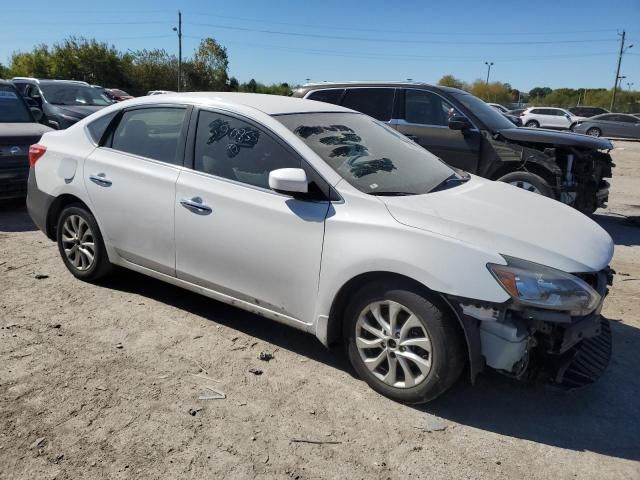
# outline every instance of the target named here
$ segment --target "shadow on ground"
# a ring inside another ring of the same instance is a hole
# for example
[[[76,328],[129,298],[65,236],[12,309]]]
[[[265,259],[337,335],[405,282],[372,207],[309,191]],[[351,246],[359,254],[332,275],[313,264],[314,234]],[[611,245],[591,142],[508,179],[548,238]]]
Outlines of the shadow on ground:
[[[33,223],[27,211],[24,199],[19,200],[0,200],[0,232],[24,232],[37,230],[37,227]]]
[[[540,385],[524,385],[494,374],[482,374],[474,387],[464,379],[449,393],[419,410],[472,427],[504,435],[576,451],[586,450],[627,459],[640,460],[640,378],[637,365],[637,353],[640,349],[640,330],[613,320],[614,357],[607,373],[596,385],[571,393],[556,392]],[[338,369],[352,373],[346,356],[340,348],[326,350],[313,336],[182,289],[132,272],[121,272],[106,283],[105,287],[142,295],[200,316],[204,318]]]
[[[608,214],[594,214],[593,218],[601,227],[607,231],[614,241],[615,245],[620,245],[629,246],[640,245],[640,217],[636,216],[627,216]]]

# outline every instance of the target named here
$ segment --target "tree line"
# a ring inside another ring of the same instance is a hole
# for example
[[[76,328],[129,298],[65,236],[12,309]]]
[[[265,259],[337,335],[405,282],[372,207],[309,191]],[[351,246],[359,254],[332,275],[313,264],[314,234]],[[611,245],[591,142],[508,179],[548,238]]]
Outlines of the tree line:
[[[437,84],[462,89],[486,101],[502,104],[506,106],[518,103],[526,103],[537,106],[572,107],[578,105],[584,105],[602,107],[609,109],[611,105],[612,90],[603,88],[592,89],[580,88],[576,89],[570,88],[564,88],[552,89],[548,87],[536,87],[525,93],[511,87],[510,83],[494,82],[489,82],[479,79],[470,84],[450,75],[444,75]],[[618,89],[615,111],[624,112],[640,112],[640,92]]]
[[[81,37],[70,37],[52,46],[42,44],[37,46],[28,52],[13,52],[8,66],[0,65],[0,78],[11,78],[16,76],[78,80],[109,88],[120,88],[133,95],[142,95],[151,90],[177,90],[178,57],[162,49],[149,49],[120,51],[108,43]],[[291,91],[286,83],[267,85],[260,83],[253,79],[242,84],[235,77],[229,77],[229,59],[227,49],[212,38],[204,38],[190,57],[183,58],[182,67],[182,91],[239,91],[288,95]]]

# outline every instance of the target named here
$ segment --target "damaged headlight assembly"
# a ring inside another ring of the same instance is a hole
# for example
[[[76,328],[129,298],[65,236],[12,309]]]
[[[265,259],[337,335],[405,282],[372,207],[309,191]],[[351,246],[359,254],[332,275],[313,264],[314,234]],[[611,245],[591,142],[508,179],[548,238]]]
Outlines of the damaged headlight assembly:
[[[503,255],[508,265],[487,264],[487,267],[498,282],[512,298],[517,305],[567,312],[572,316],[584,316],[594,311],[601,301],[601,296],[586,282],[574,275],[542,265]]]

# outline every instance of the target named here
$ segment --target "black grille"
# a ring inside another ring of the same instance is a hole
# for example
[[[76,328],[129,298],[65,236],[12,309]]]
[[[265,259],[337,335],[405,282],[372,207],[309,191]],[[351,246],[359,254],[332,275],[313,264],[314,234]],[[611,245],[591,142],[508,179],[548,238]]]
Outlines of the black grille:
[[[554,383],[558,386],[569,390],[579,388],[593,383],[601,377],[608,365],[611,357],[612,349],[612,339],[610,325],[608,321],[604,319],[601,322],[601,331],[600,335],[585,340],[576,346],[574,352],[565,363],[561,366],[556,375]]]

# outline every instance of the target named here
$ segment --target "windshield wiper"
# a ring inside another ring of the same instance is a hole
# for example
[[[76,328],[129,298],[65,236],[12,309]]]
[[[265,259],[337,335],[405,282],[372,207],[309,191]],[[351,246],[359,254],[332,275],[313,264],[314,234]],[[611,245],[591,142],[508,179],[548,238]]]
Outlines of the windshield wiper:
[[[381,191],[379,192],[370,192],[371,195],[378,196],[402,196],[417,195],[417,194],[413,192],[391,191]]]

